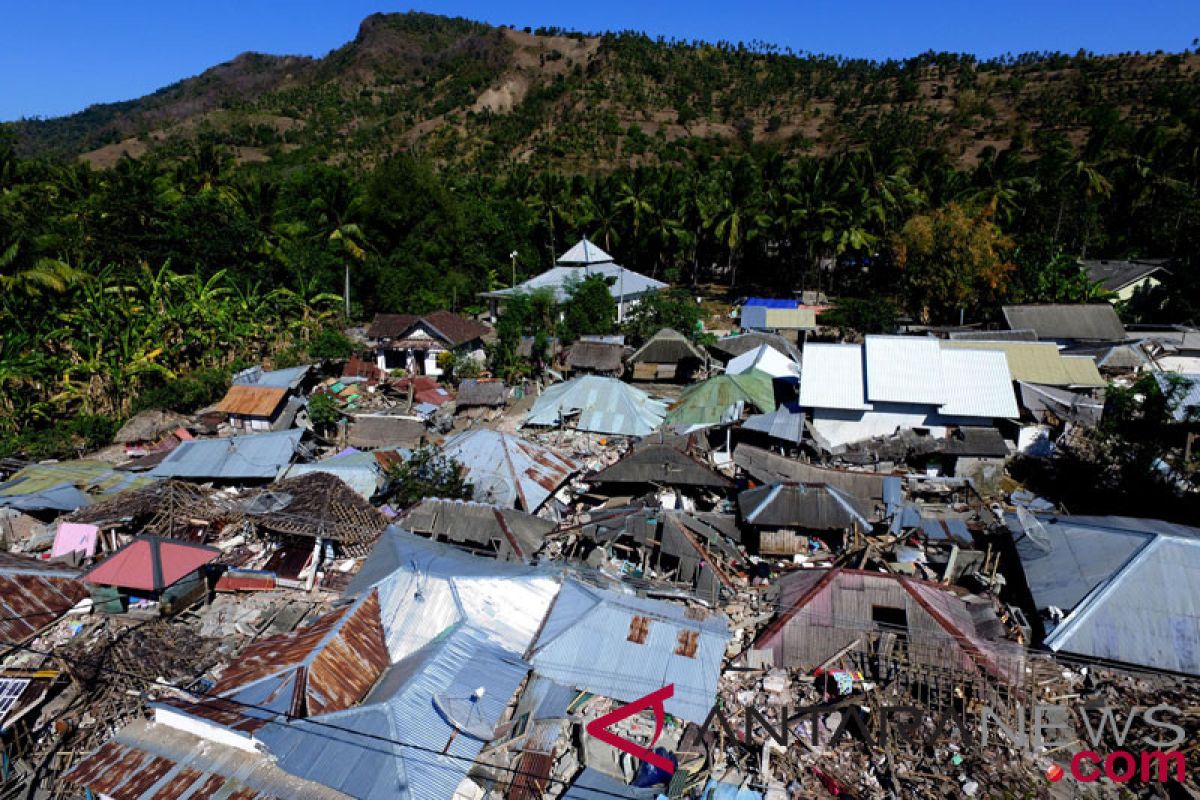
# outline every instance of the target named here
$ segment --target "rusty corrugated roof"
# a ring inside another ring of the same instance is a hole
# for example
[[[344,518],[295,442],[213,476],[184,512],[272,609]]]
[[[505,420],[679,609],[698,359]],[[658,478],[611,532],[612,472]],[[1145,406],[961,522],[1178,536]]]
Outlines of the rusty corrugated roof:
[[[0,641],[15,643],[23,642],[57,619],[90,593],[88,588],[78,580],[79,571],[60,565],[50,565],[37,560],[7,553],[0,553]]]
[[[220,413],[271,418],[287,398],[289,389],[281,387],[236,384],[231,386],[226,395],[216,408]]]
[[[249,647],[226,669],[210,693],[216,697],[193,703],[170,704],[188,713],[238,730],[255,731],[267,723],[268,712],[255,709],[249,714],[244,702],[296,718],[343,710],[357,704],[373,686],[390,661],[384,638],[377,591],[372,591],[356,602],[331,612],[306,628],[260,640]]]

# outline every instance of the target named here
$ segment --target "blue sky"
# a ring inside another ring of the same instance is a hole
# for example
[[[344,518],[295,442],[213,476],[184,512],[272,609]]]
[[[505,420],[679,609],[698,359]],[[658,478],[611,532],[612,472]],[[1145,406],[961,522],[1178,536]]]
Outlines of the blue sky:
[[[1113,52],[1186,49],[1200,33],[1200,0],[857,0],[736,1],[620,0],[592,3],[509,0],[503,4],[473,0],[429,1],[416,9],[523,27],[549,25],[588,31],[635,29],[681,39],[767,41],[801,50],[874,58],[905,57],[931,49],[969,52],[984,56],[1042,50]],[[374,0],[117,0],[4,0],[0,39],[0,120],[71,113],[93,103],[135,98],[249,50],[282,54],[321,55],[354,37],[360,19],[375,11],[405,11],[415,6]]]

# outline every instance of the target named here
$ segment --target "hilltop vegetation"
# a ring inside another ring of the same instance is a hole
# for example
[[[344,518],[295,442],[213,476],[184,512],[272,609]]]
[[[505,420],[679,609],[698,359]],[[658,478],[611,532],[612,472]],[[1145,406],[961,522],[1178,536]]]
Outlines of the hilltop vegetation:
[[[375,312],[471,308],[478,292],[509,285],[515,250],[517,281],[541,270],[584,233],[630,267],[685,286],[719,282],[733,294],[821,289],[846,299],[840,327],[879,327],[901,310],[933,321],[989,319],[1001,302],[1082,301],[1097,295],[1076,266],[1078,256],[1178,256],[1168,286],[1122,310],[1133,319],[1196,320],[1200,296],[1194,259],[1200,247],[1200,93],[1195,54],[1111,57],[1043,55],[983,63],[943,54],[880,64],[784,54],[767,47],[656,42],[634,33],[592,37],[555,31],[532,34],[420,14],[369,17],[355,40],[322,59],[247,55],[137,101],[93,108],[68,118],[15,124],[0,140],[0,450],[51,455],[104,438],[100,432],[144,402],[174,393],[194,404],[216,391],[201,377],[255,359],[295,360],[330,325],[348,263],[355,319]]]

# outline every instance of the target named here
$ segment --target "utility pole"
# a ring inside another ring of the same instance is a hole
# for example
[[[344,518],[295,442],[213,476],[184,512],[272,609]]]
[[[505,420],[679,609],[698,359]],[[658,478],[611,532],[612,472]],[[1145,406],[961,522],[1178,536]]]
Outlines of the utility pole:
[[[350,320],[350,285],[349,262],[345,262],[344,283],[345,316],[348,324]]]
[[[516,268],[518,252],[514,250],[515,251],[510,252],[510,257],[512,264],[512,282],[511,284],[514,288],[516,285]]]

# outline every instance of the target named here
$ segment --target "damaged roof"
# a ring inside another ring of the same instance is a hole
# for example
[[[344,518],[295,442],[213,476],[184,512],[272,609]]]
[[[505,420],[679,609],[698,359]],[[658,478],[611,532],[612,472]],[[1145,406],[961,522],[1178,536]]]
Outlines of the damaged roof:
[[[533,639],[559,587],[556,575],[546,570],[474,556],[455,547],[426,539],[395,526],[389,526],[346,590],[345,597],[357,597],[378,588],[386,641],[393,662],[410,655],[454,625],[466,622],[512,653],[522,653]]]
[[[589,482],[602,484],[607,483],[635,484],[652,483],[667,486],[696,486],[718,488],[731,488],[733,483],[714,469],[706,462],[686,451],[686,439],[682,442],[676,439],[667,440],[660,436],[653,436],[634,446],[629,453],[613,464],[586,478]]]
[[[528,563],[542,545],[545,535],[555,528],[555,523],[517,510],[476,502],[438,498],[426,498],[405,512],[398,520],[408,530],[437,539],[484,549],[494,548],[501,560],[514,560]]]
[[[77,603],[89,595],[89,588],[79,580],[80,571],[61,564],[50,564],[34,558],[0,552],[0,641],[11,643],[22,643],[63,615]]]
[[[374,800],[451,798],[486,743],[450,723],[454,708],[463,707],[475,726],[494,728],[528,671],[528,665],[469,625],[459,625],[388,669],[363,704],[353,708],[308,719],[269,723],[256,734],[283,770],[310,781],[321,783],[360,800]],[[478,688],[484,691],[472,701]]]
[[[757,369],[735,375],[723,374],[712,377],[688,387],[666,415],[666,422],[670,425],[695,425],[718,424],[732,420],[732,412],[740,402],[745,410],[754,409],[764,413],[775,410],[774,387],[771,376]]]
[[[187,427],[188,419],[182,415],[172,411],[157,409],[147,409],[136,414],[124,423],[114,437],[113,442],[121,444],[145,441],[154,441],[182,427]]]
[[[588,586],[574,579],[566,580],[528,656],[537,674],[558,682],[628,703],[673,682],[675,695],[664,702],[666,712],[690,722],[702,723],[714,704],[725,648],[730,636],[726,616],[699,607],[689,608]]]
[[[869,513],[857,499],[831,486],[815,483],[776,483],[743,491],[737,498],[742,517],[747,524],[762,527],[795,527],[819,530],[830,530],[848,528],[855,524],[870,530]]]
[[[253,642],[224,670],[206,698],[196,702],[168,702],[169,708],[240,731],[252,733],[274,718],[313,716],[351,708],[365,697],[391,662],[383,635],[378,594],[372,590],[350,604],[334,609],[303,629],[268,637]]]
[[[535,513],[563,483],[579,470],[579,465],[549,448],[515,435],[476,427],[448,438],[442,447],[444,455],[460,463],[466,470],[477,501],[496,504]]]
[[[263,527],[274,532],[313,538],[317,537],[338,541],[346,545],[370,545],[386,525],[388,520],[382,513],[335,475],[324,472],[311,472],[280,480],[242,505],[247,514]]]
[[[184,442],[170,452],[148,475],[156,478],[175,477],[203,480],[274,479],[292,460],[298,451],[304,431],[296,429],[282,431]]]
[[[563,422],[578,430],[612,435],[645,436],[660,425],[666,412],[666,404],[652,398],[644,391],[614,378],[592,375],[585,375],[547,388],[535,401],[524,424],[535,426],[556,426]]]
[[[772,413],[751,415],[743,422],[742,429],[762,433],[772,438],[797,444],[802,441],[804,434],[805,415],[801,412],[792,410],[786,406],[781,406]]]
[[[349,796],[325,786],[298,778],[281,769],[272,758],[261,753],[214,742],[163,724],[137,719],[117,731],[113,738],[77,764],[63,776],[65,781],[117,800],[159,800],[163,798],[186,798],[194,800],[349,800]]]
[[[457,395],[457,407],[462,408],[480,406],[501,407],[505,405],[507,401],[509,390],[504,382],[496,380],[486,380],[466,379],[459,384]]]
[[[110,464],[93,460],[70,461],[31,464],[22,468],[0,484],[0,506],[25,511],[42,510],[72,511],[92,504],[94,496],[111,496],[153,483],[151,478],[114,470]]]

